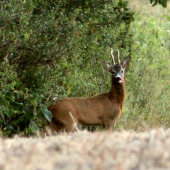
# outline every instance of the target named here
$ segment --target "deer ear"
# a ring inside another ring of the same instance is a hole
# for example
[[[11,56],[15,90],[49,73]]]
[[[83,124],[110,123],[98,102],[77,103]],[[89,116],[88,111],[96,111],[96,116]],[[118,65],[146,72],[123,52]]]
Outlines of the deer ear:
[[[102,64],[104,69],[109,72],[112,72],[112,66],[110,64],[103,62]]]
[[[122,67],[125,68],[128,64],[129,66],[130,57],[128,55],[121,63]]]

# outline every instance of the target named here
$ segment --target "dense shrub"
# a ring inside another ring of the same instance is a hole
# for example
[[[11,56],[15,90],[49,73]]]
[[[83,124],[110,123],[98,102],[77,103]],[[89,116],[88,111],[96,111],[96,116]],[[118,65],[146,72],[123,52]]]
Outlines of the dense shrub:
[[[41,0],[36,1],[32,0],[23,1],[17,0],[0,0],[1,9],[0,16],[0,60],[1,64],[0,69],[0,104],[0,126],[4,135],[9,135],[22,132],[27,135],[45,126],[44,116],[50,121],[51,115],[47,108],[50,102],[58,98],[69,96],[89,96],[108,89],[107,80],[103,75],[101,64],[103,60],[110,61],[110,47],[122,49],[121,52],[124,56],[130,54],[131,38],[129,32],[130,24],[133,19],[133,14],[127,6],[127,2],[121,0],[113,1],[98,0],[100,1],[90,0],[69,0],[65,1]]]
[[[120,49],[122,59],[127,55],[131,55],[131,61],[130,66],[126,75],[126,98],[124,104],[124,109],[122,117],[116,127],[118,129],[128,129],[141,130],[149,127],[164,126],[169,127],[169,114],[170,110],[168,105],[170,89],[170,84],[169,80],[170,74],[169,66],[170,62],[169,57],[169,27],[170,23],[168,15],[168,9],[163,11],[160,7],[154,7],[154,11],[150,8],[143,5],[147,2],[149,7],[149,1],[138,1],[139,9],[135,16],[135,22],[131,23],[133,20],[133,14],[129,8],[127,2],[122,0],[110,1],[101,0],[97,1],[91,0],[79,1],[75,0],[61,1],[57,2],[52,0],[29,0],[25,1],[13,0],[6,1],[1,0],[0,25],[0,126],[2,134],[10,136],[17,133],[28,135],[32,134],[38,129],[43,129],[48,121],[45,120],[51,121],[51,113],[47,110],[47,106],[56,99],[69,96],[89,96],[106,91],[110,90],[110,75],[104,72],[101,65],[102,61],[110,61],[110,47],[115,49]],[[165,8],[167,5],[167,0],[160,1],[154,0],[150,0],[153,6],[160,4]]]

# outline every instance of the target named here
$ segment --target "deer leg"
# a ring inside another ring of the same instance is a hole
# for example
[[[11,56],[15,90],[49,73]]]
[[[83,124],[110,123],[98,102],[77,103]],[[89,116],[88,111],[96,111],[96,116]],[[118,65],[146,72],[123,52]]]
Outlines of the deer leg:
[[[69,114],[69,116],[67,117],[68,118],[62,121],[63,126],[63,130],[67,132],[71,132],[76,131],[78,123],[78,121],[75,117],[74,115],[73,117],[74,113],[73,115],[70,111]]]
[[[64,126],[60,124],[62,123],[58,123],[52,120],[52,122],[48,125],[47,130],[48,128],[47,133],[48,135],[53,134],[60,132],[61,132],[61,131],[63,127]]]
[[[57,133],[60,132],[73,132],[75,130],[74,125],[74,123],[72,122],[63,122],[65,123],[61,122],[63,123],[59,122],[57,123],[52,121],[50,125],[49,126],[50,129],[52,134],[55,134],[56,131]]]
[[[104,125],[105,129],[114,131],[114,130],[116,123],[116,121],[118,120],[114,119],[115,120],[108,118],[106,120],[105,118]]]
[[[73,122],[69,122],[69,123],[64,125],[63,130],[63,131],[68,132],[73,132],[74,130],[74,123]]]
[[[109,130],[111,126],[111,121],[108,119],[104,121],[104,126],[106,130]]]

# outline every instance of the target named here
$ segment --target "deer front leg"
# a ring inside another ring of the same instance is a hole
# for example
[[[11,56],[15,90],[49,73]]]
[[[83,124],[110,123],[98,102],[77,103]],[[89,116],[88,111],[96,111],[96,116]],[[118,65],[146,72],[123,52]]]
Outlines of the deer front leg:
[[[111,119],[107,118],[106,120],[105,118],[104,125],[105,129],[108,130],[114,131],[114,128],[116,123]]]
[[[120,116],[111,115],[109,116],[108,117],[104,119],[104,127],[108,130],[112,130],[113,132],[117,121],[119,117]]]

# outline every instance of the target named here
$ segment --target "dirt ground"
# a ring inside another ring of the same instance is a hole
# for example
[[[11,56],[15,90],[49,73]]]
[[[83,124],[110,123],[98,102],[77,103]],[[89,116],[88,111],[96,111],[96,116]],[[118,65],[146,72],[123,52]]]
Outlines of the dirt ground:
[[[156,129],[158,130],[152,130],[141,133],[131,132],[133,131],[115,132],[98,132],[90,133],[92,132],[83,131],[67,134],[61,134],[44,138],[26,138],[16,137],[12,139],[8,139],[0,138],[0,170],[115,170],[157,170],[170,169],[170,130]]]

